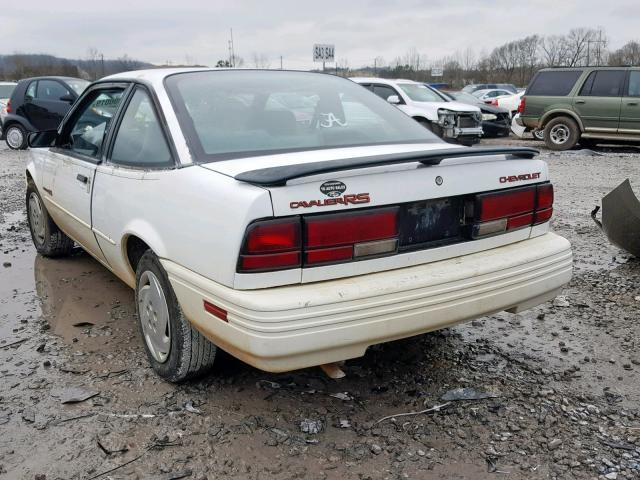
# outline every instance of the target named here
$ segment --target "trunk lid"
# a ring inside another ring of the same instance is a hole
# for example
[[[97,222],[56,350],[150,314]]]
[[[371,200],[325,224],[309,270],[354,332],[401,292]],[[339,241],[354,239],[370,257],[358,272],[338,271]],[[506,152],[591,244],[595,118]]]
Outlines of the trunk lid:
[[[394,255],[356,260],[345,263],[300,268],[300,278],[303,283],[375,272],[435,261],[488,249],[529,238],[533,227],[525,228],[484,239],[472,240],[463,237],[465,209],[472,194],[544,182],[549,179],[546,162],[532,158],[533,154],[516,150],[468,148],[442,143],[346,148],[255,157],[210,163],[202,167],[239,179],[244,178],[270,192],[274,217],[302,215],[306,218],[324,213],[346,212],[362,208],[393,206],[399,208],[398,249]],[[278,285],[276,277],[270,278],[268,273],[238,274],[240,276],[264,276],[264,282],[251,281],[251,289]],[[278,176],[251,175],[260,170],[285,174]],[[286,178],[289,170],[291,178]]]

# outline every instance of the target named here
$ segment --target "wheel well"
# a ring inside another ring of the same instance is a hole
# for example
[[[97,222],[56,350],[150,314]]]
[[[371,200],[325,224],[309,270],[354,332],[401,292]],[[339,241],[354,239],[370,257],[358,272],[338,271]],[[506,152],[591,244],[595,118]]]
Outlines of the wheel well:
[[[579,119],[573,115],[567,112],[561,111],[552,113],[545,117],[543,122],[539,129],[544,129],[548,123],[552,120],[556,118],[562,117],[566,117],[574,121],[577,125],[581,133],[583,130],[582,125]]]
[[[128,261],[131,268],[134,273],[136,272],[138,263],[146,251],[150,249],[150,248],[144,241],[139,238],[135,236],[131,235],[126,240],[126,252]]]
[[[27,169],[26,171],[26,178],[27,184],[31,183],[35,184],[35,183],[31,174]]]

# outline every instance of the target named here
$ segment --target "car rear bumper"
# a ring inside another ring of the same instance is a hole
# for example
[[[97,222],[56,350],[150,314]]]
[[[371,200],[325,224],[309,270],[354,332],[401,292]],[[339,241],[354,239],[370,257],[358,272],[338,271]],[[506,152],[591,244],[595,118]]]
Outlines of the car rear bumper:
[[[253,290],[235,290],[221,285],[167,260],[162,261],[183,311],[195,327],[218,346],[251,365],[267,371],[287,371],[362,356],[371,345],[429,332],[502,310],[521,311],[553,298],[570,279],[572,272],[572,255],[569,241],[552,233],[542,236],[486,251],[433,263],[366,275],[308,284]],[[204,300],[227,310],[228,317],[226,322],[204,311]]]

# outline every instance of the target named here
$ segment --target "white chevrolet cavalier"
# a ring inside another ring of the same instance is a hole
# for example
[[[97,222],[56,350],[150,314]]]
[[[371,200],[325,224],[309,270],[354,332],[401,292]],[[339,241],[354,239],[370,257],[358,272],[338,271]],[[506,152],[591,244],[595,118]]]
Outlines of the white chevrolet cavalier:
[[[350,80],[306,72],[172,69],[123,73],[95,82],[81,96],[56,132],[44,132],[31,136],[32,156],[26,170],[28,219],[35,247],[44,256],[68,255],[77,243],[135,291],[139,326],[151,365],[162,377],[175,382],[203,373],[212,365],[218,346],[253,366],[269,371],[285,371],[362,356],[370,345],[428,332],[501,310],[519,311],[553,298],[571,278],[572,254],[568,241],[548,231],[554,197],[545,162],[535,159],[536,150],[521,148],[466,148],[445,143],[393,106]]]

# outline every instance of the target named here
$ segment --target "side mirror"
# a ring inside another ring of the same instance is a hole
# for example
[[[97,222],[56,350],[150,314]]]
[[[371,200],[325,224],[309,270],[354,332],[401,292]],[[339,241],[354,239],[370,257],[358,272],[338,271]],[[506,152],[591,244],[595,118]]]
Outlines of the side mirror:
[[[398,95],[389,95],[386,100],[388,103],[396,105],[401,103],[400,99]]]
[[[62,96],[58,99],[61,101],[67,102],[71,104],[74,103],[75,99],[72,95],[67,94]]]
[[[31,148],[45,148],[54,146],[55,142],[57,138],[57,130],[51,130],[49,131],[44,131],[32,133],[28,135],[28,146]]]

